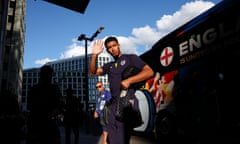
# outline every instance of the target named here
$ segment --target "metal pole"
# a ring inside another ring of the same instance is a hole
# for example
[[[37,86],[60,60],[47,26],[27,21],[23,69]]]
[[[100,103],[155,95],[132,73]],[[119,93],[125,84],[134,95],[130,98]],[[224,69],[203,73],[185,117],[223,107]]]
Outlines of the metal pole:
[[[86,111],[87,112],[89,108],[89,104],[88,101],[89,103],[89,99],[88,84],[88,64],[87,51],[88,53],[87,48],[87,43],[88,39],[87,38],[83,39],[85,40],[85,93],[86,97],[85,97]]]
[[[89,108],[89,99],[88,84],[88,61],[87,54],[88,56],[87,47],[88,47],[87,44],[88,41],[93,41],[96,36],[104,29],[104,26],[102,26],[89,38],[86,37],[85,34],[81,34],[78,38],[79,41],[84,40],[85,42],[85,86],[84,88],[85,96],[86,112],[87,112]]]

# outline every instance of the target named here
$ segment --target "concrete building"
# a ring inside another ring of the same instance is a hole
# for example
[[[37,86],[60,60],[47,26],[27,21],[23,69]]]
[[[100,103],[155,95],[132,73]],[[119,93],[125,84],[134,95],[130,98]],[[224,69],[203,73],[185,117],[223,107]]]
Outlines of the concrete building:
[[[25,27],[26,4],[26,0],[1,0],[0,5],[0,92],[4,89],[10,89],[18,98],[19,103],[21,101],[22,87],[22,74],[24,52],[25,34],[26,25]]]

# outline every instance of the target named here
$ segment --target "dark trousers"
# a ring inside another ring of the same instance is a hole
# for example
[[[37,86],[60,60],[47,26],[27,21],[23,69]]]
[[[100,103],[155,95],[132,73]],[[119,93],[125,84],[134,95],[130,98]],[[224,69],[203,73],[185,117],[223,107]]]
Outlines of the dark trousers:
[[[71,144],[71,135],[73,131],[74,139],[74,144],[78,144],[79,140],[79,126],[71,127],[73,126],[65,126],[65,136],[66,144]]]

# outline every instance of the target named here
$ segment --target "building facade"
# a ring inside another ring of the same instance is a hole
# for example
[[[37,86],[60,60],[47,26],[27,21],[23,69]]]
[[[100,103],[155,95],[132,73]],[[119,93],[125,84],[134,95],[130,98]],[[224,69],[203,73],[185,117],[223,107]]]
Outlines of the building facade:
[[[86,108],[87,103],[90,109],[94,108],[96,101],[98,92],[96,91],[95,87],[95,83],[98,81],[102,81],[106,88],[108,89],[109,87],[108,79],[106,75],[105,76],[101,76],[95,77],[88,76],[88,97],[86,100],[85,85],[85,56],[77,56],[71,58],[63,59],[47,63],[45,64],[52,67],[54,71],[52,82],[53,83],[57,84],[60,88],[63,97],[66,96],[66,89],[71,88],[72,88],[73,92],[73,95],[77,97],[85,108]],[[27,111],[27,101],[28,91],[30,87],[38,83],[39,79],[39,76],[40,68],[35,68],[31,69],[27,69],[23,71],[23,81],[22,100],[22,104],[21,106],[23,111]],[[111,61],[111,57],[107,54],[101,54],[98,58],[98,66],[102,66],[103,64],[108,62]],[[90,54],[86,57],[88,57],[88,64],[91,58],[91,54]]]
[[[4,89],[8,89],[12,91],[18,98],[19,103],[21,101],[22,87],[23,60],[24,56],[25,31],[26,27],[25,23],[26,7],[26,0],[1,0],[0,3],[0,92]]]

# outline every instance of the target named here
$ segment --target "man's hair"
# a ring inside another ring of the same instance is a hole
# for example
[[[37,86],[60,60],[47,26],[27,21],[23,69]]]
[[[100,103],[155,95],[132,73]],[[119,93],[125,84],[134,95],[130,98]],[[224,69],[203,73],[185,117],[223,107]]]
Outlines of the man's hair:
[[[107,43],[111,42],[112,41],[116,41],[118,44],[118,39],[116,37],[112,36],[111,36],[107,38],[106,39],[104,43],[104,44],[106,48]]]
[[[98,84],[99,83],[103,85],[103,82],[102,81],[98,81],[94,84]]]
[[[52,66],[46,65],[42,66],[40,69],[40,73],[43,74],[52,74],[53,73],[53,69],[50,67]]]
[[[53,70],[49,65],[45,65],[41,67],[40,70],[40,79],[41,83],[51,83],[52,78]]]

